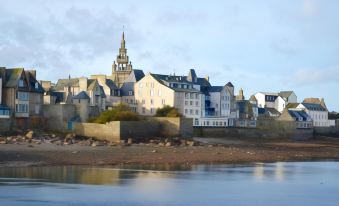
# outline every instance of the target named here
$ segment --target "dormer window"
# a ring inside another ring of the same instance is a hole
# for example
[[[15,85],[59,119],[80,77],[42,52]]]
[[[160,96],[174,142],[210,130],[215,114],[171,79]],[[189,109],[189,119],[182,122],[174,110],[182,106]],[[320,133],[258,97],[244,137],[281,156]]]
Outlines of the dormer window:
[[[36,88],[37,90],[39,85],[37,81],[35,84],[35,90]]]
[[[21,87],[24,87],[24,82],[21,78],[19,81],[19,85],[17,86]]]

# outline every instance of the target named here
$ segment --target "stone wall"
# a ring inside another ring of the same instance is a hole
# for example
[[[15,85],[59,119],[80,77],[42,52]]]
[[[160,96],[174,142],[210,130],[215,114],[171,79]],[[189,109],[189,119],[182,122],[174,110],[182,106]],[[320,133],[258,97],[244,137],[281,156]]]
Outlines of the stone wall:
[[[0,134],[2,133],[9,132],[11,130],[12,126],[12,120],[10,119],[0,119]]]
[[[314,135],[316,136],[320,136],[335,137],[339,137],[339,127],[314,127]]]
[[[154,119],[154,120],[159,122],[160,124],[160,134],[161,136],[170,137],[191,137],[193,134],[193,119],[191,118],[179,118],[161,117],[153,117],[149,119]]]
[[[146,118],[146,120],[138,121],[115,121],[104,124],[88,123],[74,123],[74,132],[78,135],[82,136],[91,137],[101,140],[106,140],[112,142],[118,142],[121,140],[125,140],[129,138],[135,139],[157,137],[157,136],[166,137],[176,137],[180,136],[185,137],[191,137],[193,133],[192,119],[180,118]]]
[[[44,128],[48,130],[64,132],[67,131],[67,124],[71,119],[75,117],[76,113],[75,105],[71,104],[55,104],[53,105],[43,105],[43,116],[45,120],[44,127]]]
[[[274,121],[265,120],[257,122],[258,128],[238,128],[234,127],[214,128],[194,128],[194,134],[198,136],[209,137],[219,137],[240,138],[286,138],[298,140],[304,140],[313,138],[313,129],[296,129],[296,126],[294,122],[284,121]]]

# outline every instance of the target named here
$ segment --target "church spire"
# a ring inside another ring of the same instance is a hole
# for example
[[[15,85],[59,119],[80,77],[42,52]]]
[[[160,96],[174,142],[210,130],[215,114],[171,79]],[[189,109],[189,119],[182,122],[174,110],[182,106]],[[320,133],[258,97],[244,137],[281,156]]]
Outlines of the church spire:
[[[123,30],[122,36],[121,45],[121,49],[125,49],[125,37],[124,32]]]

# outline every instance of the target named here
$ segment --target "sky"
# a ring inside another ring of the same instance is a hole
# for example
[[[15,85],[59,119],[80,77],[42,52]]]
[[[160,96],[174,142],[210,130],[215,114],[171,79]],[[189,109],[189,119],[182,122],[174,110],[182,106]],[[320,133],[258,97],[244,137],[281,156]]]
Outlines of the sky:
[[[257,92],[275,92],[292,90],[296,92],[299,102],[308,97],[324,98],[329,110],[339,111],[339,11],[339,0],[211,0],[207,1],[191,0],[132,1],[100,0],[60,0],[56,1],[42,0],[0,0],[0,66],[32,68],[37,69],[37,79],[56,81],[61,78],[88,76],[92,74],[111,74],[111,66],[117,55],[120,44],[122,31],[125,30],[126,47],[134,68],[153,73],[187,75],[189,69],[195,69],[198,76],[202,77],[209,76],[211,84],[221,86],[230,81],[234,84],[237,91],[242,87],[246,98]]]

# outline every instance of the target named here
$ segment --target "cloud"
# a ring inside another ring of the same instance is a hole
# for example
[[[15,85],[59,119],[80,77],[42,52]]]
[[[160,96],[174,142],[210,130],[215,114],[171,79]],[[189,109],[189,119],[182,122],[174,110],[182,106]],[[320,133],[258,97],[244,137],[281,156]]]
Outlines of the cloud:
[[[337,66],[335,67],[324,68],[314,69],[300,69],[295,72],[292,76],[288,82],[291,82],[292,85],[299,86],[308,86],[316,84],[322,84],[335,83],[339,82],[339,67]]]
[[[316,2],[314,1],[316,0],[303,0],[302,9],[302,13],[303,15],[308,17],[315,16],[318,14],[318,7]]]

